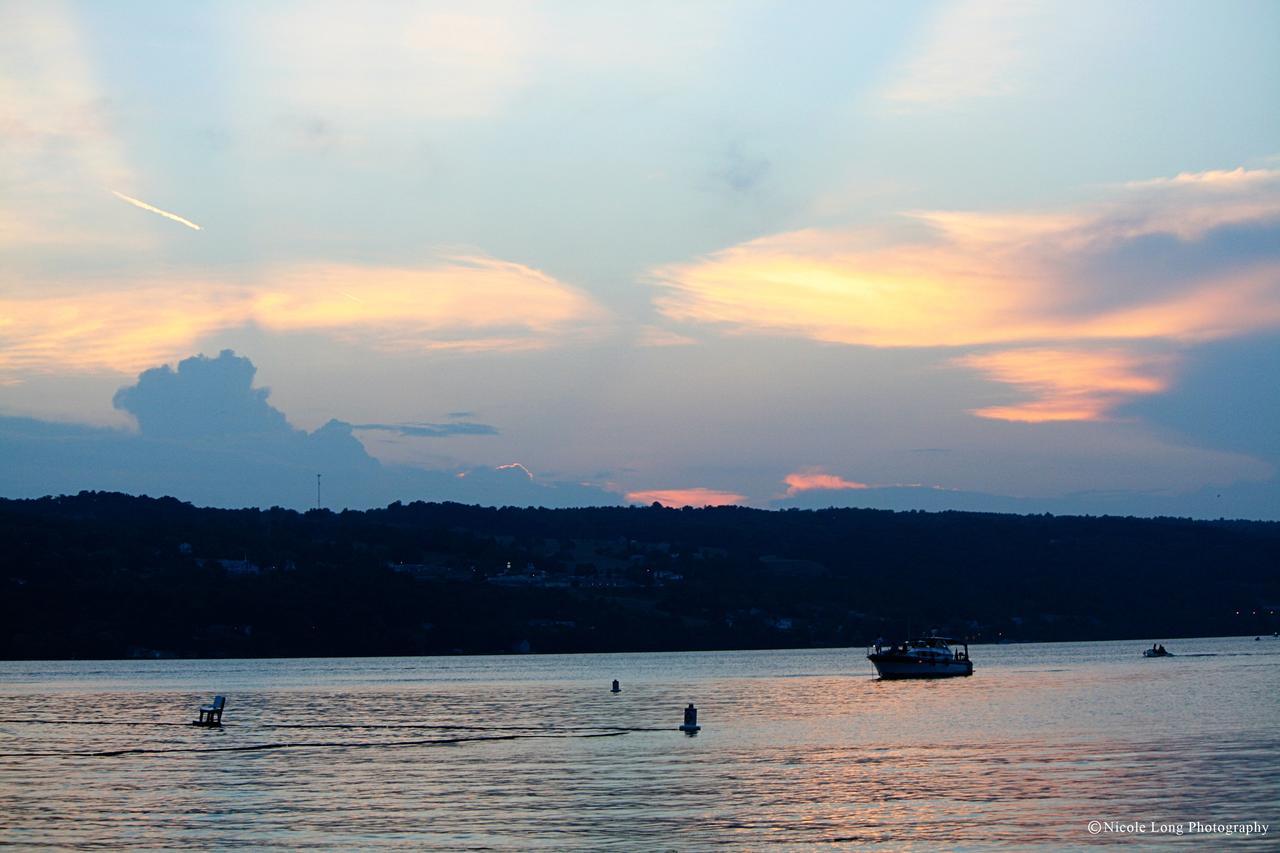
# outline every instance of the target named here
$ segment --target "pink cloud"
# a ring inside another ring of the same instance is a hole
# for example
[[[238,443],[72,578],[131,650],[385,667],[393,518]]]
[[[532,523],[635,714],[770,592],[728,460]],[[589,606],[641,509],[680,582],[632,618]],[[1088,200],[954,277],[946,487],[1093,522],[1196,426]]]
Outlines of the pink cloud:
[[[668,507],[697,506],[718,506],[743,504],[746,499],[745,495],[699,487],[695,488],[633,491],[626,494],[626,498],[629,502],[647,504],[655,502]]]
[[[1039,422],[1069,420],[1100,420],[1119,403],[1131,397],[1159,393],[1167,388],[1172,370],[1172,359],[1164,356],[1141,356],[1125,350],[1111,348],[1095,351],[1040,349],[1019,349],[961,357],[956,363],[981,371],[998,381],[1015,385],[1029,394],[1031,401],[977,409],[972,412],[980,417],[1025,422]]]
[[[786,475],[784,482],[788,487],[785,496],[792,497],[804,491],[817,490],[859,490],[871,488],[868,484],[847,480],[837,475],[828,474],[818,470],[795,472]]]

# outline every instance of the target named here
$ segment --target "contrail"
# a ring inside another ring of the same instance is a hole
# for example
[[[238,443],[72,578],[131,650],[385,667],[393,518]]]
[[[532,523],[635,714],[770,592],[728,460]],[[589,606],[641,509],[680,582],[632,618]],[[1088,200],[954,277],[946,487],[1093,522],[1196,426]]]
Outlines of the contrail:
[[[198,231],[203,229],[200,226],[176,214],[166,211],[114,190],[111,190],[112,194],[124,201],[140,208],[157,214],[177,222]]]

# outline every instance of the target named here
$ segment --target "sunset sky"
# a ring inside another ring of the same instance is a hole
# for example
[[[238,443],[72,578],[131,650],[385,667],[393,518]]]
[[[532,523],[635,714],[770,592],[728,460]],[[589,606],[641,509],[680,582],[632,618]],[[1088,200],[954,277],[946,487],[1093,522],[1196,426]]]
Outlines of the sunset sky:
[[[212,504],[313,506],[318,472],[330,507],[444,499],[493,504],[718,503],[1280,518],[1280,4],[1273,2],[636,3],[59,3],[0,0],[0,496],[21,497],[101,488],[166,495]]]

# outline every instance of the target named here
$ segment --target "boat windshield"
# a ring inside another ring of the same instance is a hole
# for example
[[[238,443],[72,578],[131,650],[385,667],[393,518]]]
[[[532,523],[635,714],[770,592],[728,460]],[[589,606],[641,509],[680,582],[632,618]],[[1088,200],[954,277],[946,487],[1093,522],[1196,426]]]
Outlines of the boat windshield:
[[[959,660],[967,659],[967,644],[963,651],[952,648],[953,641],[949,638],[937,637],[924,637],[892,643],[887,642],[882,639],[876,641],[874,647],[877,652],[903,655],[911,653],[926,653],[931,657],[941,655],[953,656]]]

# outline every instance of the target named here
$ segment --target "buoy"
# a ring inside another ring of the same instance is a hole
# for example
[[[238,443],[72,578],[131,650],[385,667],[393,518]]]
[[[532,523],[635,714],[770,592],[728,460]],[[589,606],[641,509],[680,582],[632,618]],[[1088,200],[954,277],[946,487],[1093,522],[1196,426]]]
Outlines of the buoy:
[[[611,692],[615,694],[621,692],[621,689],[619,681],[616,678],[612,683]]]
[[[678,728],[690,736],[695,735],[701,728],[697,722],[697,710],[692,702],[684,709],[684,723]]]

